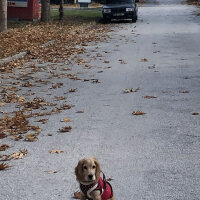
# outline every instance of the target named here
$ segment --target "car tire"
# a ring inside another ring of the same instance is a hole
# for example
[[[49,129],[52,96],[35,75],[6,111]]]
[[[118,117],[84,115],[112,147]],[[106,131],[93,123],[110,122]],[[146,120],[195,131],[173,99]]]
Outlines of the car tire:
[[[136,23],[137,19],[138,19],[137,14],[135,11],[134,14],[132,18],[132,22],[135,23]]]
[[[137,19],[137,16],[133,16],[132,21],[134,23],[136,23]]]
[[[103,18],[103,23],[105,24],[110,23],[111,20],[107,18]]]

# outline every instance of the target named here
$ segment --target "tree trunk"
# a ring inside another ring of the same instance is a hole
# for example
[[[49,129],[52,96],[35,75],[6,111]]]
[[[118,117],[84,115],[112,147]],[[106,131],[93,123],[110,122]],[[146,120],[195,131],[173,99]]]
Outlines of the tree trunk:
[[[62,0],[60,0],[60,4],[59,13],[59,20],[62,20],[63,18],[63,5],[64,1]]]
[[[42,10],[41,17],[41,21],[48,22],[50,19],[50,0],[43,0],[41,1],[42,5]]]
[[[2,32],[6,33],[7,31],[7,0],[0,0],[0,32]]]

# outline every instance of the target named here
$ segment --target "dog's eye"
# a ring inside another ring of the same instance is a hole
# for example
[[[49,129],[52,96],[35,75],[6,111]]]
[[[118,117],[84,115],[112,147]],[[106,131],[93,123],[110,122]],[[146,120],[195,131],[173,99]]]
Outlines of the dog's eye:
[[[97,166],[93,165],[93,169],[97,168],[95,167]]]
[[[87,170],[87,167],[85,165],[84,168],[85,169]]]

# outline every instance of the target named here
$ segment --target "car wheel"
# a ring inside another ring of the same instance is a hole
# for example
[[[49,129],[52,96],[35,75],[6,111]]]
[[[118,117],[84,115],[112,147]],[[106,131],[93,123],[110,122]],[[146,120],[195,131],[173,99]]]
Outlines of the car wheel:
[[[132,18],[132,22],[135,23],[136,22],[138,17],[137,18],[137,13],[135,11],[134,14]]]
[[[133,16],[132,21],[134,23],[136,23],[137,19],[137,16]]]
[[[109,23],[111,20],[107,18],[104,17],[103,20],[104,24]]]

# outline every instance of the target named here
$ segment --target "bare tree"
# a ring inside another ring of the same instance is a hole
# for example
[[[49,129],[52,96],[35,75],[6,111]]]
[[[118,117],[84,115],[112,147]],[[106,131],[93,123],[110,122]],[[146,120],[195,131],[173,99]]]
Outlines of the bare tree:
[[[59,13],[59,20],[62,20],[63,18],[63,6],[64,0],[60,0],[60,4]]]
[[[7,32],[7,0],[0,0],[0,32]]]
[[[42,0],[41,2],[42,6],[41,21],[48,22],[50,19],[50,0]]]

